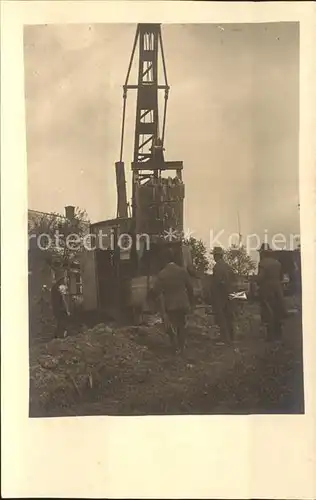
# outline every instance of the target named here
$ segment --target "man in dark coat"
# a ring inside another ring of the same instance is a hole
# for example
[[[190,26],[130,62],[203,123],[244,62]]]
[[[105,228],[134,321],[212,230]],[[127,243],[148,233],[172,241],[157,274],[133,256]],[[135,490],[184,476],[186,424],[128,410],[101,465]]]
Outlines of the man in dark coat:
[[[285,308],[282,283],[282,267],[279,261],[274,257],[273,252],[267,244],[263,244],[260,249],[260,259],[257,279],[259,287],[259,294],[261,306],[261,315],[262,321],[266,327],[267,331],[267,339],[268,341],[281,339],[282,333],[282,322],[285,315]]]
[[[171,342],[172,350],[184,352],[186,337],[185,327],[186,315],[189,311],[193,303],[193,289],[190,277],[185,268],[177,264],[175,254],[171,248],[166,251],[166,265],[158,274],[155,282],[150,294],[152,298],[160,298],[160,304],[165,326]]]
[[[69,309],[66,297],[66,291],[65,278],[63,272],[57,272],[55,277],[55,281],[52,287],[51,292],[51,297],[53,313],[55,317],[56,323],[56,328],[55,337],[58,338],[66,336],[67,334],[68,323]]]
[[[234,274],[232,269],[224,260],[224,250],[220,247],[215,247],[212,253],[215,261],[215,265],[213,269],[212,290],[211,296],[215,315],[215,319],[220,329],[221,340],[226,343],[230,343],[234,339],[233,316],[231,302],[228,295],[233,291]]]

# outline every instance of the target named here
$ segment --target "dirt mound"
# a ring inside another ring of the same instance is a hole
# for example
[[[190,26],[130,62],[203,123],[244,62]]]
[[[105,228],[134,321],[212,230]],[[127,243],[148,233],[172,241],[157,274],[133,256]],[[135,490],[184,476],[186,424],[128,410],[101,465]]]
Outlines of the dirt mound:
[[[236,337],[240,339],[252,335],[252,332],[258,332],[260,328],[260,314],[258,305],[243,304],[242,302],[233,301],[232,306],[234,330]],[[215,339],[219,338],[220,332],[211,306],[200,306],[193,311],[187,318],[187,325],[190,331],[196,334]]]
[[[128,382],[138,381],[149,369],[153,355],[148,348],[144,339],[158,334],[155,326],[147,327],[133,327],[117,329],[112,329],[102,323],[93,328],[75,336],[70,336],[63,339],[54,339],[45,344],[39,345],[30,350],[30,407],[36,412],[36,408],[67,407],[80,397],[97,397],[97,393],[111,392],[119,385]]]
[[[210,361],[220,362],[220,354],[214,342],[219,337],[219,330],[215,324],[214,317],[206,307],[199,307],[187,317],[188,349],[185,362],[170,356],[170,344],[159,315],[152,315],[145,318],[145,324],[136,327],[130,326],[122,328],[114,327],[101,323],[90,329],[83,326],[82,334],[78,331],[64,339],[56,339],[34,345],[30,349],[30,416],[42,416],[50,414],[54,411],[58,414],[66,414],[70,408],[80,408],[82,404],[97,404],[103,400],[103,407],[106,401],[114,407],[119,401],[123,404],[127,393],[139,393],[140,398],[152,397],[154,390],[165,394],[162,386],[169,385],[182,383],[182,379],[186,380],[188,366],[196,366],[197,376],[207,372]],[[246,308],[235,323],[236,334],[240,339],[256,337],[258,310]]]

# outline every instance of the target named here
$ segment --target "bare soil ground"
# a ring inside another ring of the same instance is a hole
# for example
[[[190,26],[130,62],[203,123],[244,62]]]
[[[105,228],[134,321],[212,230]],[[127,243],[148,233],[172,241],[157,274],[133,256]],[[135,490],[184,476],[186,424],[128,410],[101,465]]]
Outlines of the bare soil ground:
[[[113,328],[102,324],[63,339],[35,343],[30,349],[30,417],[52,416],[178,414],[231,414],[304,413],[301,317],[295,314],[285,321],[283,341],[278,343],[266,343],[260,330],[258,312],[254,307],[249,306],[245,314],[237,321],[238,341],[231,346],[216,346],[216,328],[210,324],[210,317],[195,315],[188,319],[188,346],[183,356],[175,356],[170,353],[168,340],[160,323],[146,326]]]

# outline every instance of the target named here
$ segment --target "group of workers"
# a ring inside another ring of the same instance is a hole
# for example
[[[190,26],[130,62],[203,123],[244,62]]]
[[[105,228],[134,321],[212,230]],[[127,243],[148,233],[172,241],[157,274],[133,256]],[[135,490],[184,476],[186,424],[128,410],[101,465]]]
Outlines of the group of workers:
[[[192,281],[188,271],[177,260],[176,254],[172,248],[167,248],[166,253],[166,260],[165,265],[158,275],[152,288],[149,292],[149,298],[159,301],[160,307],[166,331],[170,337],[171,347],[174,352],[183,352],[186,342],[186,316],[194,306],[194,295]],[[261,308],[261,315],[262,321],[266,327],[266,340],[271,341],[281,339],[283,319],[285,315],[285,311],[281,278],[281,264],[273,257],[273,253],[268,246],[262,245],[260,252],[260,260],[257,278]],[[220,330],[220,341],[228,345],[234,341],[234,317],[230,295],[233,290],[235,276],[231,267],[225,262],[223,248],[215,247],[212,252],[216,264],[213,269],[211,297],[215,320]],[[56,322],[56,337],[62,337],[66,335],[68,322],[69,310],[64,283],[64,274],[60,272],[56,276],[54,285],[51,290],[52,306]]]
[[[171,248],[166,253],[166,265],[159,273],[150,294],[152,298],[159,299],[162,314],[166,330],[170,338],[172,349],[176,352],[183,352],[186,341],[186,331],[185,326],[187,313],[194,307],[194,299],[192,283],[188,271],[178,263],[175,254]],[[282,283],[282,271],[280,262],[274,258],[273,253],[267,245],[263,244],[260,250],[260,260],[257,278],[261,308],[261,319],[266,328],[266,341],[280,340],[282,333],[282,324],[285,312]],[[212,252],[215,262],[213,271],[211,297],[215,320],[220,330],[220,343],[231,344],[234,340],[234,317],[230,295],[233,290],[235,276],[231,267],[225,262],[223,248],[215,247]]]

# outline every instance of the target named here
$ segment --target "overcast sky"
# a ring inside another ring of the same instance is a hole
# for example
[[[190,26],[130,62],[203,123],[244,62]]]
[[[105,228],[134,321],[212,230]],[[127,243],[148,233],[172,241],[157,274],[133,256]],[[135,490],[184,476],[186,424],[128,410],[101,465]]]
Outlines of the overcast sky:
[[[166,129],[166,160],[183,160],[186,189],[185,210],[185,225],[209,245],[209,232],[224,230],[221,240],[225,246],[229,233],[237,231],[237,211],[240,213],[241,230],[244,235],[256,232],[261,238],[264,232],[289,234],[299,232],[298,195],[299,57],[299,26],[291,23],[268,24],[216,25],[164,25],[162,29],[168,77],[171,86]],[[114,163],[119,160],[119,150],[122,104],[122,85],[125,79],[135,33],[136,25],[101,25],[69,25],[29,26],[25,28],[25,87],[26,99],[29,207],[38,210],[63,212],[65,205],[70,204],[86,209],[92,222],[116,216],[116,200]],[[129,183],[134,128],[135,94],[129,93],[124,159]]]

